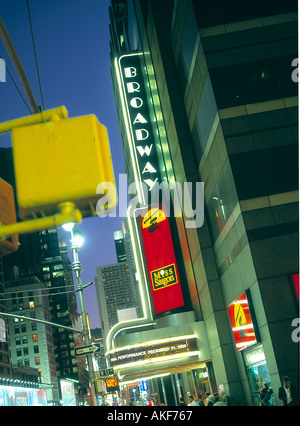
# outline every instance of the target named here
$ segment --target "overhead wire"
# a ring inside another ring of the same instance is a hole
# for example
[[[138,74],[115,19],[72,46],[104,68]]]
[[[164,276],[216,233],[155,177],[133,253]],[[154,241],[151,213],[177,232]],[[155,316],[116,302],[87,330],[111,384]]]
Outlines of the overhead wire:
[[[63,289],[70,288],[68,287],[74,288],[74,285],[73,285],[69,284],[71,285],[60,286],[56,286],[42,287],[30,290],[19,290],[11,292],[12,294],[15,293],[15,294],[22,293],[24,291],[40,292],[41,291],[48,291],[56,289]],[[0,296],[2,294],[5,294],[0,292]]]
[[[12,76],[12,75],[9,70],[6,64],[5,63],[6,70],[13,83],[15,87],[22,99],[29,112],[32,115],[33,114],[24,98],[15,81]],[[3,59],[1,55],[0,54],[0,58],[2,58]]]
[[[37,56],[34,39],[32,23],[30,10],[29,1],[30,0],[26,0],[28,13],[30,27],[31,35],[33,46],[35,61],[38,79],[39,87],[41,98],[42,105],[43,111],[45,110],[43,97],[41,83],[39,70]]]
[[[75,294],[75,290],[68,290],[68,291],[53,293],[47,294],[43,294],[40,296],[45,297],[50,297],[56,295],[60,295],[64,294],[73,293]],[[0,302],[14,300],[16,300],[16,298],[14,297],[10,298],[8,298],[0,299]],[[22,299],[28,299],[33,297],[37,297],[37,295],[32,295],[34,296],[23,296]],[[46,290],[45,288],[44,290]]]

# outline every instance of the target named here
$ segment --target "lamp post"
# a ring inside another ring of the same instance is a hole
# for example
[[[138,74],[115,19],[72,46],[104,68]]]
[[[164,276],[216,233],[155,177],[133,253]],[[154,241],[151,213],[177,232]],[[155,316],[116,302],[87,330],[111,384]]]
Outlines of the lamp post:
[[[72,268],[74,272],[76,277],[76,281],[77,291],[79,296],[79,300],[82,319],[84,344],[89,345],[91,344],[87,322],[85,305],[84,301],[83,292],[84,286],[82,285],[81,274],[82,268],[82,264],[79,260],[78,252],[82,245],[84,241],[84,237],[77,229],[76,224],[70,223],[62,226],[67,231],[71,232],[71,246],[70,248],[73,254],[73,259]],[[98,405],[94,382],[94,370],[93,366],[92,354],[87,355],[89,375],[89,379],[91,383],[91,393],[94,407]]]

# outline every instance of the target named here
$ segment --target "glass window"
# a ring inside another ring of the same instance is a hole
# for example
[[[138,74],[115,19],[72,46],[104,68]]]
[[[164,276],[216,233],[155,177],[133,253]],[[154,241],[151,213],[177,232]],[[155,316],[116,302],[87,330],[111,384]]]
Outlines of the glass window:
[[[58,277],[64,276],[64,271],[59,271],[57,272],[53,272],[52,276],[55,278]]]
[[[40,357],[35,357],[35,365],[40,365]]]
[[[20,345],[21,343],[21,338],[20,337],[16,337],[15,341],[16,343],[16,345]]]
[[[209,76],[207,76],[199,104],[197,112],[195,121],[195,125],[197,128],[198,135],[201,147],[203,153],[216,115],[217,109],[211,83]]]
[[[266,363],[260,363],[262,364],[255,365],[248,369],[248,373],[249,377],[250,385],[252,392],[260,391],[259,390],[262,384],[266,383],[270,383],[270,378]]]
[[[224,108],[282,98],[290,96],[297,96],[297,85],[292,80],[291,75],[292,69],[291,65],[292,61],[297,55],[297,49],[294,55],[287,55],[279,57],[266,59],[266,58],[246,63],[237,64],[232,66],[226,66],[210,69],[210,75],[218,108]]]
[[[198,29],[197,23],[194,14],[192,4],[188,2],[188,8],[186,14],[185,23],[182,37],[180,54],[185,81],[187,79],[189,72],[192,60]]]
[[[33,340],[33,342],[37,342],[38,341],[38,337],[37,334],[33,334],[32,336]]]
[[[213,191],[209,201],[207,205],[208,209],[208,214],[209,220],[211,224],[213,235],[214,242],[216,240],[236,205],[238,201],[237,195],[229,161],[227,160],[219,177],[218,182],[215,187]]]
[[[232,155],[230,159],[232,170],[234,177],[238,194],[240,199],[248,199],[272,194],[297,190],[298,174],[298,153],[296,144],[290,144],[290,145],[275,147],[268,149],[263,149],[256,151]]]

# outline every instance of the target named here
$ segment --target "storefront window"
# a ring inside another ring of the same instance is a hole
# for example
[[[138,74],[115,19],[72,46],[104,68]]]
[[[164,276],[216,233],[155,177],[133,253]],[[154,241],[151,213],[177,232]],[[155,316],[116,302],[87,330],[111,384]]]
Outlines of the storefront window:
[[[261,405],[262,401],[260,393],[266,384],[268,388],[272,388],[270,377],[262,345],[260,345],[248,350],[243,352],[245,364],[247,369],[250,386],[252,392],[253,402],[255,406]],[[274,393],[271,399],[269,405],[275,405]]]
[[[261,387],[264,383],[270,383],[270,378],[269,373],[267,369],[266,363],[264,363],[257,365],[253,366],[248,369],[248,373],[250,384],[250,385],[252,392],[259,392]]]

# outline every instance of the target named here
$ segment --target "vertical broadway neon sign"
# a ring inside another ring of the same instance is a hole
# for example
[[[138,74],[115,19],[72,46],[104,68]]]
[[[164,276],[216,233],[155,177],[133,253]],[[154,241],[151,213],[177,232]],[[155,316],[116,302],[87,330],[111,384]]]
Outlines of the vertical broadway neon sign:
[[[124,120],[132,163],[134,178],[137,185],[137,191],[141,205],[147,205],[142,188],[138,183],[145,183],[151,192],[154,185],[162,182],[162,171],[159,165],[159,157],[156,148],[158,144],[161,150],[160,141],[155,132],[155,123],[151,116],[150,106],[153,101],[148,83],[146,71],[142,63],[143,57],[141,52],[123,54],[115,60],[116,75],[119,87]],[[169,221],[164,212],[164,220],[160,220],[151,214],[153,206],[145,209],[144,213],[140,216],[139,225],[141,232],[146,260],[154,310],[158,314],[184,306],[184,302],[175,255]],[[160,205],[158,211],[163,213],[164,206]]]
[[[116,60],[116,67],[118,83],[121,89],[121,99],[131,158],[134,169],[134,175],[136,183],[142,182],[146,184],[150,191],[156,183],[160,183],[161,181],[158,158],[155,145],[156,144],[153,123],[151,122],[149,106],[148,102],[152,102],[151,93],[149,88],[145,80],[146,76],[145,69],[141,63],[142,53],[131,53],[123,55]],[[137,187],[140,200],[144,201],[141,187]]]

